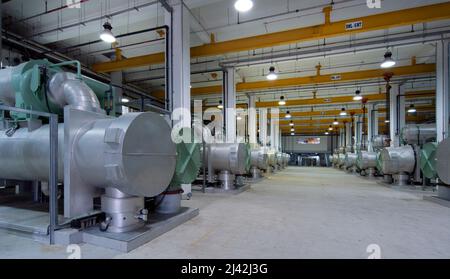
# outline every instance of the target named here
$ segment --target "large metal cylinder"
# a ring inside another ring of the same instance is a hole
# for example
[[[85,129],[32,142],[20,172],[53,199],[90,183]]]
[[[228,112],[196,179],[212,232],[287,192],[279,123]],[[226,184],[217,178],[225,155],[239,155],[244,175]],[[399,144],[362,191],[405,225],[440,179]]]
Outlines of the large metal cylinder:
[[[422,124],[418,125],[407,125],[403,127],[400,134],[400,138],[403,144],[423,144],[435,140],[437,135],[436,124]]]
[[[359,168],[363,170],[371,168],[376,168],[377,164],[377,153],[373,152],[372,152],[363,151],[358,154],[357,164],[358,168]]]
[[[390,174],[390,175],[406,173],[410,174],[414,172],[416,161],[416,157],[414,149],[409,145],[405,146],[399,147],[392,147],[383,149],[380,154],[381,166],[381,170],[383,174]]]
[[[124,193],[135,196],[151,197],[156,196],[165,190],[172,178],[175,170],[176,158],[176,147],[171,138],[170,127],[162,117],[154,113],[131,113],[118,118],[94,120],[77,131],[73,131],[77,136],[71,150],[74,159],[74,163],[83,181],[88,185],[101,188],[114,187]],[[4,132],[0,131],[0,177],[7,179],[48,181],[49,161],[49,127],[46,125],[30,133],[27,129],[19,129],[10,137],[6,136]],[[64,176],[64,152],[65,148],[64,133],[64,124],[59,124],[59,154],[58,172],[59,180],[62,181]]]
[[[378,136],[374,136],[372,140],[372,146],[375,151],[377,151],[387,147],[389,147],[390,144],[389,137],[385,135],[376,135]]]
[[[345,155],[344,164],[346,168],[350,168],[356,165],[357,155],[358,154],[352,153],[348,153]]]
[[[266,154],[263,149],[259,148],[260,149],[255,149],[251,151],[251,166],[262,170],[266,170],[268,168],[269,162],[268,163],[269,159],[267,152]]]
[[[12,81],[13,77],[12,75],[14,68],[15,67],[9,67],[11,68],[7,68],[0,70],[0,102],[10,106],[14,106],[15,104],[15,91],[13,87],[13,83]]]
[[[440,180],[444,183],[448,185],[450,185],[450,138],[447,138],[438,145],[436,155],[436,166],[437,174]]]
[[[210,166],[213,170],[228,171],[237,175],[244,175],[247,171],[247,166],[248,155],[247,148],[246,144],[242,143],[235,143],[231,144],[223,143],[217,143],[213,144],[207,144],[206,150],[207,166]]]

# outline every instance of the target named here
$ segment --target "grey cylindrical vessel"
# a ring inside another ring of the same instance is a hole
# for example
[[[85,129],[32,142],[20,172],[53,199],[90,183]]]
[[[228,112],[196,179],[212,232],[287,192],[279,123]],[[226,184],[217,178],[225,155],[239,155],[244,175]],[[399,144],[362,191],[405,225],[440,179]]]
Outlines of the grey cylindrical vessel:
[[[402,128],[400,137],[401,137],[402,142],[405,144],[414,144],[425,143],[436,139],[437,132],[436,128],[436,124],[422,124],[418,125],[406,125],[406,126]]]
[[[390,175],[405,173],[413,173],[416,161],[415,153],[413,148],[409,145],[405,146],[399,147],[392,147],[383,149],[380,154],[381,162],[381,171],[385,174],[392,174]]]
[[[12,77],[13,67],[9,67],[11,68],[7,68],[0,70],[0,102],[2,102],[7,105],[12,106],[16,105],[15,104],[15,91],[13,87]]]
[[[153,197],[163,192],[170,182],[174,174],[176,161],[176,147],[171,138],[170,127],[162,117],[153,113],[130,113],[118,118],[94,120],[77,131],[77,135],[71,150],[74,162],[81,178],[88,185],[101,188],[114,187],[124,193],[135,196]],[[20,129],[10,137],[0,133],[0,177],[8,179],[48,181],[49,159],[49,126],[44,126],[30,133],[27,129]],[[64,131],[63,124],[59,124],[59,162],[58,167],[59,181],[63,180]]]
[[[269,158],[267,153],[265,153],[263,149],[255,149],[251,151],[251,165],[252,167],[256,167],[260,169],[265,170],[268,168],[269,162]]]
[[[208,144],[206,148],[207,150],[206,158],[209,160],[208,164],[215,170],[228,171],[234,174],[241,175],[246,174],[246,164],[248,159],[247,155],[248,156],[246,144],[242,143],[235,143],[231,144],[223,143],[217,143],[213,144]]]
[[[373,152],[371,152],[363,151],[359,153],[358,156],[357,162],[358,168],[365,170],[366,169],[372,168],[376,168],[377,164],[377,153]]]
[[[372,140],[372,146],[374,150],[380,150],[386,147],[389,147],[389,137],[385,135],[376,135],[378,136],[374,136]]]
[[[346,168],[350,168],[356,165],[357,155],[358,154],[351,153],[347,153],[345,156],[345,158],[344,163]]]
[[[437,174],[440,180],[445,183],[445,184],[450,185],[450,162],[449,157],[450,159],[450,138],[447,138],[438,145],[436,153],[436,168]]]

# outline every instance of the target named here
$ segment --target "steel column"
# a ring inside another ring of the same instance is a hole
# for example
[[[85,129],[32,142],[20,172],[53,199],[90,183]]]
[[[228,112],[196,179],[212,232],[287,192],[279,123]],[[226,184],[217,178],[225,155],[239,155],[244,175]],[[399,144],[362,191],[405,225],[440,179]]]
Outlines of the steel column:
[[[449,103],[450,101],[449,96],[450,92],[449,87],[449,72],[450,65],[449,58],[449,46],[450,48],[449,40],[437,42],[436,53],[436,113],[437,135],[437,141],[440,142],[447,138],[449,134]]]
[[[405,104],[404,87],[397,84],[393,84],[390,94],[390,129],[391,147],[400,147],[400,132],[401,128],[405,126]]]
[[[225,113],[224,117],[225,125],[225,131],[226,139],[227,143],[236,143],[236,91],[235,72],[235,68],[225,68],[224,71],[224,86],[223,90],[224,94],[224,102]]]

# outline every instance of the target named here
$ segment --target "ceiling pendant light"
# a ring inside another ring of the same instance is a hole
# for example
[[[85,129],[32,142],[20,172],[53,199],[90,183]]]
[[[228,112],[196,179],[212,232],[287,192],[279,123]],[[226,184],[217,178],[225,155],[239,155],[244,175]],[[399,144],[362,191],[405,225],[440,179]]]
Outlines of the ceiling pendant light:
[[[328,130],[326,133],[325,131],[325,135],[329,135],[329,134]]]
[[[295,132],[295,129],[293,128],[292,127],[291,132]]]
[[[338,118],[335,118],[333,124],[334,125],[336,126],[340,124],[339,123],[337,119]]]
[[[353,98],[354,101],[360,101],[364,98],[361,96],[361,92],[360,90],[356,90],[355,95]]]
[[[333,131],[333,128],[330,124],[329,130],[328,128],[329,131]]]
[[[286,119],[288,119],[292,118],[292,114],[291,116],[290,111],[287,111],[286,115],[285,116]]]
[[[251,0],[237,0],[234,5],[235,9],[239,12],[247,12],[252,9],[253,5],[253,1]]]
[[[392,53],[389,51],[387,51],[384,56],[385,59],[384,60],[382,64],[381,63],[381,68],[387,69],[385,68],[390,68],[396,65],[396,63],[393,59],[392,57]]]
[[[281,106],[287,105],[286,104],[286,102],[284,96],[281,96],[279,102],[277,103]]]
[[[217,107],[219,109],[223,109],[223,105],[221,100],[220,99],[219,104]]]
[[[295,133],[291,133],[291,136],[295,136]]]
[[[416,113],[417,110],[416,109],[414,105],[415,104],[411,104],[408,110],[408,113]]]
[[[116,39],[111,30],[112,30],[112,27],[110,23],[108,22],[107,22],[103,25],[104,29],[100,34],[100,39],[105,42],[108,43],[112,43],[116,42]]]
[[[347,114],[346,109],[344,108],[342,108],[340,114],[340,116],[346,116]]]
[[[269,72],[267,76],[267,80],[272,81],[276,80],[278,77],[278,76],[275,71],[275,67],[271,66],[269,69]]]
[[[294,126],[294,122],[292,120],[289,125],[292,127]]]

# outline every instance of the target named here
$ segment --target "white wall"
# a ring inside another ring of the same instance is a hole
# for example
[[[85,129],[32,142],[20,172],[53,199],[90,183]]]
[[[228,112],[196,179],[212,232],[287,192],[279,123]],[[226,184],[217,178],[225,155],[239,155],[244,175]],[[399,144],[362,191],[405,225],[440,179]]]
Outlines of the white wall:
[[[283,136],[282,141],[283,152],[306,153],[325,153],[330,152],[331,146],[331,138],[324,136]],[[320,144],[314,145],[316,144],[299,144],[299,142],[307,138],[320,138]]]

